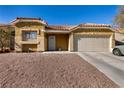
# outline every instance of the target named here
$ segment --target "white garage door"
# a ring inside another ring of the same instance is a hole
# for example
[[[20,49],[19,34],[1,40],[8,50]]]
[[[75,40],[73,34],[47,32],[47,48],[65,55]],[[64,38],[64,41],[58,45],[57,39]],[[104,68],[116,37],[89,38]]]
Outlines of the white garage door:
[[[77,51],[93,51],[100,52],[109,51],[110,43],[110,37],[108,36],[83,36],[79,35],[81,36],[77,35],[79,36],[75,36],[74,41],[74,50]]]

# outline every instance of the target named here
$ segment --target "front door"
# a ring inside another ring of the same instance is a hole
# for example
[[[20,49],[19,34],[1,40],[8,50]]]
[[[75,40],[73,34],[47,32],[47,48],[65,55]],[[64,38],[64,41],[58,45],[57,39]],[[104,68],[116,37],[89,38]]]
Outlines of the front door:
[[[55,36],[49,36],[48,39],[48,50],[53,51],[56,49],[56,41],[55,43],[56,39],[55,41]]]

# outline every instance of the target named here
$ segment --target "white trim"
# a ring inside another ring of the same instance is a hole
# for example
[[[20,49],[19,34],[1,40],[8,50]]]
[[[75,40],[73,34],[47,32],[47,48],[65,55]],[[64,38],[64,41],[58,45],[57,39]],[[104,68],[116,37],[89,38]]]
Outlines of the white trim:
[[[112,47],[113,43],[112,44],[113,40],[113,33],[109,38],[109,51],[111,52],[112,51]]]

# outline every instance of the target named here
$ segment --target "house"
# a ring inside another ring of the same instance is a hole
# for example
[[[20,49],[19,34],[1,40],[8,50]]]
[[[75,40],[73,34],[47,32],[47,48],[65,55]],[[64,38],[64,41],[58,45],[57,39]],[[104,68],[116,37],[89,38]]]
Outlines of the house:
[[[63,26],[53,25],[49,25],[43,20],[39,18],[16,18],[15,20],[11,22],[15,29],[15,51],[19,52],[24,51],[30,51],[28,50],[35,51],[86,51],[105,52],[109,52],[114,47],[115,43],[114,33],[112,28],[110,25],[104,24],[93,24],[91,23],[81,24],[73,26],[66,26],[68,25]]]
[[[115,44],[118,45],[124,45],[124,29],[119,28],[115,30],[115,40],[116,40]]]

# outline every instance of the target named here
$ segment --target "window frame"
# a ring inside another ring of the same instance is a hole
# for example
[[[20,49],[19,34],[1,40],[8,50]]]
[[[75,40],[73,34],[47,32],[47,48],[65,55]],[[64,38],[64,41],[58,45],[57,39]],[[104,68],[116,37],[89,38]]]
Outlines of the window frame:
[[[30,41],[37,40],[37,31],[35,30],[30,31],[28,30],[24,30],[22,33],[22,40],[25,41]]]

